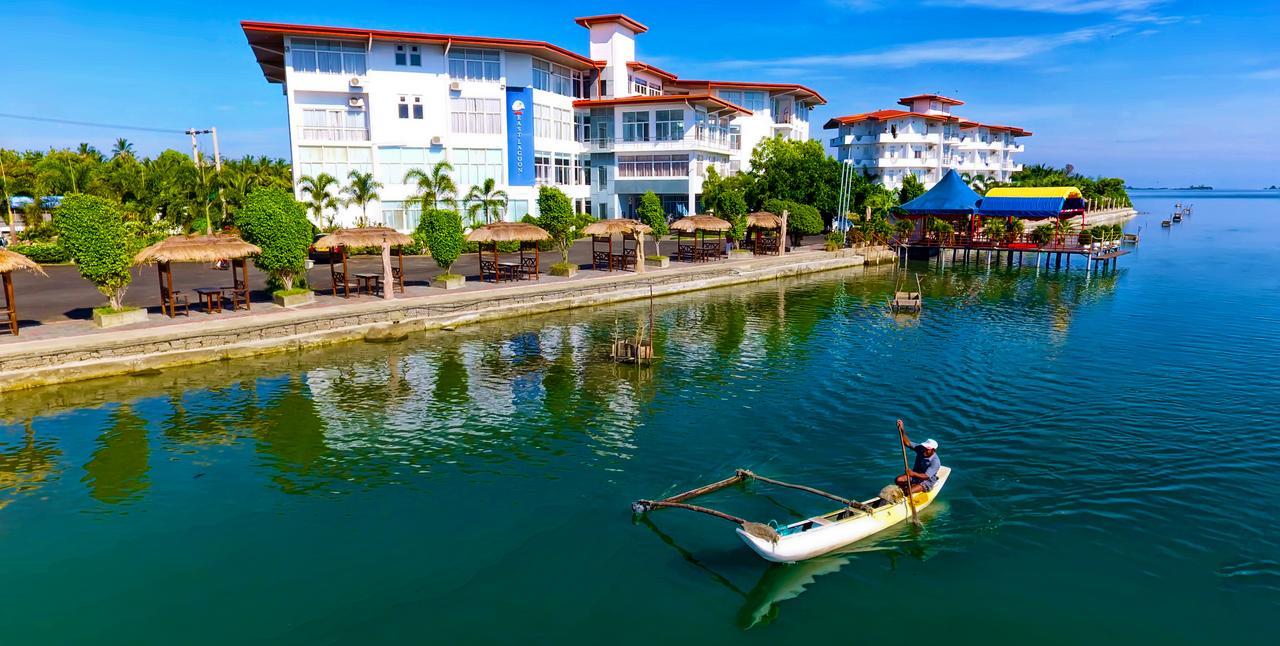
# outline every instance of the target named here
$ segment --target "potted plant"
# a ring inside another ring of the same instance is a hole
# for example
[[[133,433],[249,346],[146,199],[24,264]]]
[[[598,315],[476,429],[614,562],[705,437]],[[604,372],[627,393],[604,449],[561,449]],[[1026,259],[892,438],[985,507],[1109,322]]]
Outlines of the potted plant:
[[[313,292],[304,286],[307,255],[312,239],[312,226],[306,215],[306,206],[294,199],[292,195],[280,188],[259,188],[249,194],[235,216],[235,222],[245,240],[258,246],[262,251],[254,260],[255,265],[270,276],[270,283],[278,288],[273,294],[273,300],[282,307],[293,307],[315,301]],[[302,284],[294,285],[300,277]]]
[[[115,203],[100,197],[84,194],[69,195],[54,212],[54,225],[57,230],[59,243],[75,262],[80,274],[108,298],[108,306],[93,309],[93,318],[97,326],[106,328],[146,321],[147,313],[145,309],[124,306],[123,298],[131,280],[130,269],[133,253],[123,216]]]
[[[451,267],[460,255],[465,243],[459,213],[450,210],[432,209],[422,213],[415,235],[424,242],[437,266],[444,270],[431,281],[432,286],[448,290],[463,287],[465,283],[465,277],[451,272]]]

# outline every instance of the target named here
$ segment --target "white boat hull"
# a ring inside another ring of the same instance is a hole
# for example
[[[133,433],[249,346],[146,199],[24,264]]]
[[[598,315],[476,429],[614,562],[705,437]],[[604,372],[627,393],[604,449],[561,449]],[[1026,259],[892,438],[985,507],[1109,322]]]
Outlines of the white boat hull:
[[[759,555],[769,561],[784,563],[796,562],[826,554],[870,536],[907,520],[911,513],[907,503],[903,502],[878,508],[871,514],[857,513],[847,518],[834,519],[845,510],[841,510],[799,521],[778,530],[784,535],[775,543],[750,535],[740,528],[736,529],[740,537]],[[940,468],[937,481],[931,491],[915,494],[914,499],[917,510],[925,508],[939,495],[949,476],[951,469],[945,466]],[[864,501],[871,505],[876,499]]]

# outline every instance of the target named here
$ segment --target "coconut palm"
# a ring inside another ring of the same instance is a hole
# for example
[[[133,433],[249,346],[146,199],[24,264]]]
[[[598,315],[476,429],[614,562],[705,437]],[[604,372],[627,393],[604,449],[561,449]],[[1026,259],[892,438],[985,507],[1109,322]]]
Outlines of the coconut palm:
[[[961,178],[968,184],[970,188],[979,193],[985,193],[988,187],[989,182],[989,178],[983,175],[979,174],[962,173]]]
[[[367,205],[371,202],[381,199],[377,191],[384,186],[375,180],[372,173],[363,173],[357,170],[351,170],[348,176],[350,183],[342,191],[349,196],[344,202],[348,205],[357,205],[362,211],[360,226],[368,226],[370,221],[367,212]]]
[[[410,169],[405,175],[403,183],[415,185],[416,189],[414,199],[421,201],[423,210],[436,210],[441,202],[451,205],[456,205],[456,199],[457,187],[449,173],[453,171],[453,167],[446,161],[442,161],[435,164],[429,172],[419,168]]]
[[[315,177],[304,176],[299,179],[300,192],[309,199],[308,207],[314,215],[317,226],[324,227],[326,212],[337,209],[339,205],[339,200],[331,189],[338,185],[338,180],[328,173],[321,173]],[[329,225],[334,224],[332,215],[328,220]]]
[[[501,218],[502,209],[507,205],[508,197],[504,191],[496,189],[494,178],[486,178],[481,185],[473,185],[464,200],[467,205],[467,210],[474,227],[479,224],[480,216],[483,216],[483,224],[489,224],[493,221],[491,216]]]
[[[134,157],[134,145],[125,138],[117,138],[112,149],[112,158],[114,159],[123,156]]]

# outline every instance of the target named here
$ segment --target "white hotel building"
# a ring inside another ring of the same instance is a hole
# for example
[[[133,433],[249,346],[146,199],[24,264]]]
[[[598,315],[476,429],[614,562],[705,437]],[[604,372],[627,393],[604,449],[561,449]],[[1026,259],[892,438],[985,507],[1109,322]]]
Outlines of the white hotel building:
[[[369,207],[371,217],[402,230],[413,229],[418,218],[413,187],[404,183],[406,171],[448,160],[461,198],[472,187],[491,177],[510,199],[503,219],[516,220],[535,211],[538,186],[553,184],[570,196],[577,208],[600,218],[633,216],[641,195],[651,190],[661,197],[670,217],[696,212],[702,181],[712,166],[724,175],[748,166],[754,144],[769,136],[808,139],[810,108],[826,101],[813,90],[794,84],[686,80],[635,59],[636,37],[648,28],[625,16],[616,14],[575,19],[589,33],[589,56],[541,41],[250,22],[241,25],[267,81],[282,84],[287,104],[294,178],[328,172],[345,185],[349,171],[372,172],[383,185],[380,204]],[[360,212],[353,206],[342,210],[338,222],[350,225]]]
[[[962,101],[934,94],[923,94],[899,99],[906,110],[890,109],[833,118],[823,128],[839,132],[830,142],[839,160],[848,162],[876,177],[888,188],[899,188],[907,174],[912,174],[929,189],[950,169],[973,176],[980,176],[999,181],[1007,181],[1012,173],[1022,169],[1013,156],[1026,150],[1016,138],[1030,136],[1030,132],[1018,127],[978,123],[952,114],[951,107],[963,105]]]

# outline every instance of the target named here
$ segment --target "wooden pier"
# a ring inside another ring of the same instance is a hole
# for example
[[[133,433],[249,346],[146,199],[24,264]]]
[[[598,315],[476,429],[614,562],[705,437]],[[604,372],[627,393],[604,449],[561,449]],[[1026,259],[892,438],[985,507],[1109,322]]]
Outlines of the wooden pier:
[[[1042,266],[1046,269],[1071,269],[1073,259],[1084,259],[1085,268],[1089,271],[1115,269],[1118,258],[1132,252],[1117,246],[1096,250],[1090,245],[1016,243],[1001,245],[979,240],[952,239],[948,240],[919,240],[896,243],[900,264],[904,266],[913,251],[926,254],[929,260],[937,263],[939,267],[958,264],[990,265],[1003,263],[1006,267]]]

